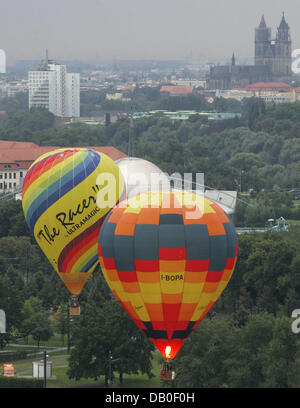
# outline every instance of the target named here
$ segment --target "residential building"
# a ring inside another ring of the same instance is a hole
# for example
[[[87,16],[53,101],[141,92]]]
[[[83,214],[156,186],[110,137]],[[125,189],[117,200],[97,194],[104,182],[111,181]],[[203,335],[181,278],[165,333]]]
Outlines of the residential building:
[[[288,84],[279,82],[269,82],[265,83],[257,83],[248,85],[244,91],[251,92],[253,96],[263,99],[266,102],[273,102],[278,103],[287,102],[292,103],[297,100],[297,94],[296,89],[292,87]]]
[[[234,89],[230,90],[216,90],[216,92],[215,96],[220,98],[221,97],[225,99],[234,99],[240,101],[241,101],[245,98],[253,97],[253,93],[250,91],[245,90],[247,89]]]
[[[201,87],[205,88],[206,84],[206,80],[204,79],[173,79],[169,82],[173,85],[182,86],[193,86],[196,88]]]
[[[41,155],[60,148],[59,146],[38,146],[37,144],[29,142],[17,142],[0,140],[0,194],[10,192],[15,192],[20,191],[25,177],[29,168],[36,159],[41,156]],[[127,155],[112,146],[95,146],[89,148],[105,154],[115,161],[121,158],[127,157]]]
[[[44,107],[58,117],[80,117],[80,74],[76,73],[67,73],[66,65],[57,64],[46,59],[36,71],[29,71],[28,76],[29,100],[29,109],[33,107]]]

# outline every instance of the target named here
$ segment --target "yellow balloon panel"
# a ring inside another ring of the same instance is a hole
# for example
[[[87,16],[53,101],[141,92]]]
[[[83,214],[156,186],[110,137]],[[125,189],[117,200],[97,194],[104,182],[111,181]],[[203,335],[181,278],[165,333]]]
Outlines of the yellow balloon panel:
[[[97,180],[99,174],[107,173],[114,176],[116,183],[112,186],[116,188],[115,197],[117,202],[124,189],[123,179],[115,162],[107,156],[86,148],[72,148],[68,149],[59,149],[45,154],[36,160],[30,168],[24,181],[22,202],[24,214],[29,227],[39,245],[71,293],[78,295],[98,262],[97,249],[97,240],[100,228],[111,206],[104,204],[100,208],[97,202],[97,196],[100,190]]]

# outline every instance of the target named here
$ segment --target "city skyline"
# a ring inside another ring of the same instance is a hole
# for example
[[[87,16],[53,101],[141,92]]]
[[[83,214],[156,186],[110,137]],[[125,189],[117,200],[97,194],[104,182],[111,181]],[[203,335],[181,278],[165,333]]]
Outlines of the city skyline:
[[[284,10],[293,35],[293,49],[300,48],[300,28],[297,21],[297,16],[300,12],[300,5],[291,0],[257,0],[247,3],[236,0],[201,2],[194,0],[187,0],[183,3],[176,0],[165,0],[161,2],[154,0],[150,3],[143,0],[111,0],[89,0],[85,2],[66,0],[62,4],[57,0],[47,3],[32,0],[22,3],[13,0],[2,7],[2,19],[0,27],[0,48],[5,50],[8,66],[20,59],[42,59],[47,47],[52,59],[59,60],[127,60],[149,59],[166,60],[192,60],[222,58],[230,58],[233,51],[238,59],[254,57],[253,39],[254,31],[264,13],[267,25],[275,30],[279,24]]]

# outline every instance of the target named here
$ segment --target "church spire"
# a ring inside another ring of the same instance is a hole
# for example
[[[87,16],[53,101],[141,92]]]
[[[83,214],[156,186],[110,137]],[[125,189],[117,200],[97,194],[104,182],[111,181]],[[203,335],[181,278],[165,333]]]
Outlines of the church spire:
[[[289,26],[286,21],[284,12],[283,12],[281,21],[279,26],[277,30],[277,34],[276,39],[280,42],[289,42],[291,41],[290,34],[290,30]]]
[[[235,56],[234,52],[233,52],[231,60],[231,65],[234,66],[235,66],[236,62],[235,60]]]
[[[282,19],[280,25],[279,24],[279,29],[289,29],[289,25],[287,23],[285,19],[284,10],[282,14]]]
[[[264,15],[263,13],[259,26],[259,28],[267,28],[264,16]]]

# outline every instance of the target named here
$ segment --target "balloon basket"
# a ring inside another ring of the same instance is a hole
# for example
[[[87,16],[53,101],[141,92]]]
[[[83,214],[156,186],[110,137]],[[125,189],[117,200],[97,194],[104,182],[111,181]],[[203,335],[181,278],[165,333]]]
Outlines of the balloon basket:
[[[80,307],[78,297],[75,295],[73,295],[70,300],[69,310],[70,312],[70,316],[76,316],[80,315]]]
[[[175,379],[175,375],[174,364],[171,359],[166,359],[163,364],[163,366],[160,375],[160,380],[163,381],[172,381]]]

